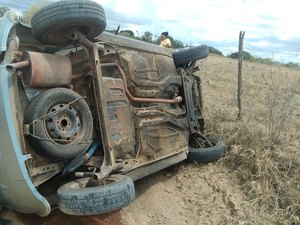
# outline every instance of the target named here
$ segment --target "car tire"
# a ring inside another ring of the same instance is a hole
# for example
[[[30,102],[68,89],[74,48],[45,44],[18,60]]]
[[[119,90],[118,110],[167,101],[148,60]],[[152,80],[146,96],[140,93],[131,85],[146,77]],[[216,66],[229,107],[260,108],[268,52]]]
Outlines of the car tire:
[[[90,39],[94,38],[100,34],[105,30],[106,26],[106,19],[105,12],[101,5],[93,1],[85,0],[66,0],[62,1],[58,1],[48,5],[42,8],[33,15],[31,22],[33,36],[38,40],[46,44],[64,44],[70,41],[64,34],[67,28],[74,28],[80,31],[84,34]]]
[[[111,183],[109,183],[104,185],[92,187],[85,187],[88,182],[90,178],[89,177],[76,180],[65,184],[59,188],[57,192],[58,202],[58,208],[64,213],[71,215],[91,215],[110,212],[121,208],[127,205],[134,200],[135,196],[135,192],[133,180],[127,176],[121,175],[112,175],[106,179]]]
[[[214,162],[220,159],[221,158],[225,155],[226,147],[220,140],[214,137],[208,137],[207,139],[211,142],[212,146],[210,147],[200,148],[190,147],[189,150],[188,154],[187,159],[189,162],[194,162],[205,163]]]
[[[183,49],[178,50],[173,52],[173,59],[176,66],[177,67],[181,67],[186,64],[190,63],[190,62],[202,59],[208,57],[209,53],[209,50],[207,46],[205,45],[199,45],[201,46],[197,46]]]
[[[26,110],[24,118],[24,123],[30,125],[30,135],[27,136],[30,144],[40,154],[53,159],[69,159],[74,157],[79,153],[88,148],[91,142],[93,131],[93,120],[91,112],[88,105],[80,95],[70,89],[62,88],[52,88],[38,95],[29,105]]]

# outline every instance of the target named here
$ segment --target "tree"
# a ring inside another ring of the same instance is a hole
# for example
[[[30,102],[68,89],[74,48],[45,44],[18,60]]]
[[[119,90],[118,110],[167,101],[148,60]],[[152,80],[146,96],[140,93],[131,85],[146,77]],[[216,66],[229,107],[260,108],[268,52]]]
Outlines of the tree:
[[[146,42],[153,43],[152,37],[153,39],[153,34],[151,32],[147,31],[146,30],[140,39]]]
[[[171,39],[172,48],[176,49],[179,48],[184,48],[185,46],[184,45],[180,40],[174,39],[173,40]]]
[[[254,61],[255,57],[253,56],[249,53],[245,51],[243,51],[243,59],[249,61]],[[227,57],[235,59],[239,58],[239,52],[236,52],[231,54]]]
[[[300,69],[300,65],[298,63],[288,62],[290,63],[286,63],[285,66],[287,67],[296,69]]]
[[[222,56],[224,56],[222,52],[215,48],[211,46],[208,46],[209,52],[212,53]]]
[[[130,37],[134,37],[134,32],[130,30],[122,30],[118,33],[127,33]]]
[[[0,17],[4,16],[5,12],[9,10],[9,8],[4,6],[1,6],[0,9]]]

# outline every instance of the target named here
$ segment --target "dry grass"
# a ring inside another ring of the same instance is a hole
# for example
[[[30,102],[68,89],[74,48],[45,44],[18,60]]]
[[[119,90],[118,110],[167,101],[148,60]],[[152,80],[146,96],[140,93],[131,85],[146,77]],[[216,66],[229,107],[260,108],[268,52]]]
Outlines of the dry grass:
[[[206,132],[216,134],[222,137],[229,149],[224,161],[226,166],[238,180],[242,188],[255,210],[252,216],[247,223],[252,224],[300,224],[300,152],[298,148],[300,139],[300,71],[293,70],[273,65],[269,66],[255,63],[245,62],[243,66],[243,117],[241,121],[237,120],[237,61],[212,55],[200,63],[205,107],[204,112],[206,120]]]

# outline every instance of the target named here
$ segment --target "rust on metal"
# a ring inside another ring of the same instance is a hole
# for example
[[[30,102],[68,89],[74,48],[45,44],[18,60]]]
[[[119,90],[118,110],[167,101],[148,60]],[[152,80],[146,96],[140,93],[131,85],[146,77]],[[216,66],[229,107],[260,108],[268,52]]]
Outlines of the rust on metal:
[[[106,108],[106,102],[104,92],[104,88],[102,72],[100,66],[99,47],[97,44],[92,42],[87,39],[81,34],[75,32],[70,36],[72,37],[80,42],[83,46],[87,47],[89,59],[91,64],[91,68],[93,75],[94,81],[93,85],[98,117],[99,126],[101,131],[101,139],[103,144],[103,148],[106,160],[110,165],[114,166],[116,162],[115,163],[115,158],[113,150],[110,141],[108,137],[108,128],[109,124],[108,117],[108,112]]]
[[[26,60],[24,61],[19,62],[15,63],[9,64],[5,67],[9,70],[11,70],[24,68],[29,66],[30,65],[30,61]]]
[[[23,52],[23,57],[26,61],[30,62],[30,66],[22,69],[23,75],[23,81],[25,85],[35,87],[49,87],[66,86],[71,83],[72,73],[72,69],[70,57],[42,53],[27,51]]]
[[[182,97],[180,96],[174,96],[174,98],[172,99],[151,98],[134,97],[130,92],[128,89],[127,81],[126,80],[126,76],[123,70],[118,64],[114,63],[105,63],[101,64],[101,67],[115,67],[118,71],[120,76],[124,83],[124,86],[125,92],[130,101],[138,103],[167,103],[174,104],[181,103],[182,101]]]
[[[126,95],[125,94],[123,82],[121,79],[117,79],[108,77],[103,77],[104,89],[105,96],[107,104],[107,108],[109,117],[109,124],[108,128],[109,133],[108,135],[112,146],[114,150],[114,154],[116,158],[124,157],[126,154],[130,154],[133,150],[135,145],[135,134],[133,118],[132,117],[130,104]]]

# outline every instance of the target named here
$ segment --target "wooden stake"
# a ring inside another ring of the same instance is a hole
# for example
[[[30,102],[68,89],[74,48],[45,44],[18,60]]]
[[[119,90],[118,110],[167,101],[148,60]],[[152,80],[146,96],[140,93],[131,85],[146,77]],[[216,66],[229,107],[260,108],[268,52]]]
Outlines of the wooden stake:
[[[238,119],[242,120],[242,72],[243,54],[243,41],[245,33],[245,31],[240,31],[239,36],[239,50],[238,67],[238,91],[237,95],[238,107],[239,112],[238,113]]]

